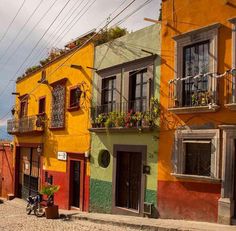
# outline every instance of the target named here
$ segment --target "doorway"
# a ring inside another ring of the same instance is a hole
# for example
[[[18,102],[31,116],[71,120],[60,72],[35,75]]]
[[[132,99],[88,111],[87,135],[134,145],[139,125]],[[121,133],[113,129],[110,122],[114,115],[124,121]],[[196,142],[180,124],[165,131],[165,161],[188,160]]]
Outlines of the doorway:
[[[112,212],[114,213],[128,215],[135,215],[142,216],[143,214],[144,197],[145,185],[145,176],[143,173],[143,167],[146,161],[146,153],[147,147],[140,145],[114,145],[113,180],[113,201]]]
[[[78,155],[74,154],[69,154],[69,201],[69,208],[73,208],[82,210],[83,212],[84,200],[84,179],[85,175],[84,170],[85,172],[84,163],[84,159],[82,156],[81,159]]]
[[[71,200],[71,206],[79,208],[80,206],[80,176],[81,162],[79,161],[71,161],[71,193],[72,191]]]
[[[19,180],[19,197],[25,199],[30,195],[37,195],[39,187],[40,166],[40,154],[39,156],[35,148],[22,148],[24,147],[20,148],[20,159]]]
[[[116,206],[133,210],[135,210],[139,211],[140,206],[141,184],[141,175],[142,153],[130,152],[118,152],[117,154],[117,158],[116,181]]]

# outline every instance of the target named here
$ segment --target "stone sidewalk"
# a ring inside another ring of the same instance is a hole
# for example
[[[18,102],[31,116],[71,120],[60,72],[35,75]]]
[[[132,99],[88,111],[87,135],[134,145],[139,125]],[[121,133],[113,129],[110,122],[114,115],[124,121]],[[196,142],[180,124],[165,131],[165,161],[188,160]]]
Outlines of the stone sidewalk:
[[[143,230],[174,231],[236,231],[236,226],[221,225],[219,224],[203,222],[189,221],[180,220],[166,219],[157,219],[137,217],[126,216],[105,214],[78,212],[75,210],[66,211],[68,210],[61,210],[60,213],[65,215],[72,219],[86,220],[102,224],[110,224],[116,226],[120,226],[132,228],[139,230]]]
[[[77,210],[60,210],[60,219],[52,220],[42,218],[38,218],[33,215],[31,216],[26,215],[25,208],[26,202],[20,199],[16,198],[14,200],[10,201],[3,200],[3,204],[0,204],[0,230],[20,231],[25,230],[48,230],[52,231],[67,230],[94,231],[102,230],[103,231],[133,231],[135,230],[180,231],[236,231],[236,226],[229,226],[212,223],[165,219],[156,219],[137,217],[126,216],[106,214],[90,213],[81,212]]]

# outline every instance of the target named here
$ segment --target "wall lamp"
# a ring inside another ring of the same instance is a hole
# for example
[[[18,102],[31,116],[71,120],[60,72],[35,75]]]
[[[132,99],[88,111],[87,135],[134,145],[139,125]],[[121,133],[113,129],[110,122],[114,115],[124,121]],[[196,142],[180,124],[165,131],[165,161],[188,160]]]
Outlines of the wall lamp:
[[[37,153],[40,155],[42,152],[42,145],[38,145],[36,151],[37,149]]]
[[[43,84],[44,84],[48,85],[48,81],[46,80],[39,80],[38,83]]]
[[[80,65],[71,64],[70,67],[76,69],[81,70],[82,68],[82,66]]]

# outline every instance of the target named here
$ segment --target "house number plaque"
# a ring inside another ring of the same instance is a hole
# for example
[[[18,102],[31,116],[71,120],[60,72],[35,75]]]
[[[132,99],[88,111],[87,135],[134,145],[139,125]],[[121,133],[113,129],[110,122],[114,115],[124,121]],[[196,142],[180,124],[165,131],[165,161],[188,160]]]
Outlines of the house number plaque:
[[[67,153],[65,152],[58,152],[57,155],[57,159],[60,160],[67,160]]]

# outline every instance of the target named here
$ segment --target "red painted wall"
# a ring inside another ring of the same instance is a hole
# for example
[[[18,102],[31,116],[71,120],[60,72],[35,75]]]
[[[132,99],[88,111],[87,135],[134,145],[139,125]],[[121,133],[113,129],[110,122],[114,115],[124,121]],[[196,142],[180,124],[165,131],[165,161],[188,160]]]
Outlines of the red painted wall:
[[[55,192],[54,203],[58,205],[60,209],[70,209],[69,204],[69,174],[67,171],[66,173],[53,171],[47,171],[48,173],[48,177],[53,176],[53,184],[56,185],[60,185],[60,188],[58,192],[56,194]],[[85,176],[84,182],[83,207],[83,211],[88,211],[89,209],[89,176]],[[45,171],[42,171],[42,178],[41,176],[42,183],[40,184],[44,185],[45,183]]]
[[[221,184],[204,183],[192,182],[168,181],[158,181],[158,206],[160,214],[160,217],[164,218],[183,219],[204,221],[213,222],[217,222],[217,218],[218,210],[217,212],[218,204],[218,200],[220,197],[220,192]]]
[[[56,194],[55,192],[54,203],[58,205],[60,209],[69,209],[69,198],[68,179],[67,173],[52,171],[47,171],[48,173],[48,177],[53,176],[53,184],[56,185],[60,185],[60,188],[58,192]],[[42,176],[41,181],[42,179],[42,185],[46,184],[45,181],[45,171],[42,171]]]
[[[1,197],[7,198],[7,194],[13,193],[14,172],[13,167],[13,154],[11,150],[10,149],[10,143],[4,143],[4,148],[2,148],[2,144],[0,144],[1,145],[0,150],[0,181],[1,188],[0,193]]]

